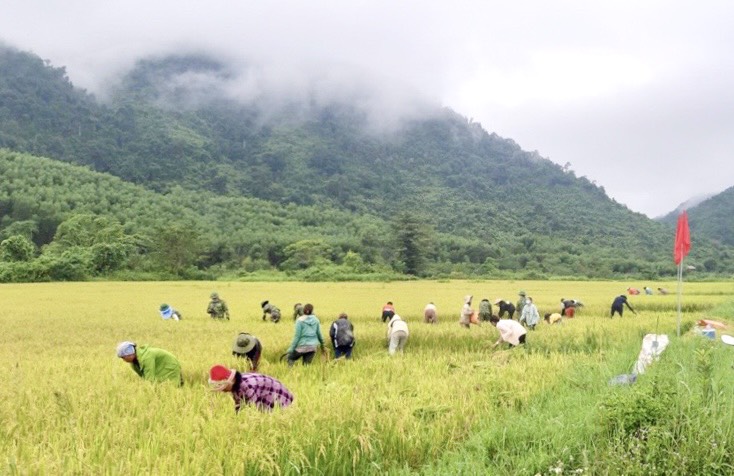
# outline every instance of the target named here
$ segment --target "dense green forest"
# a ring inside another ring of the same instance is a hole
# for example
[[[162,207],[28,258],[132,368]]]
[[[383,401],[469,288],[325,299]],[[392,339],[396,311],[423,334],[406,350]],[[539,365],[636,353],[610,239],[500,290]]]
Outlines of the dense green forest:
[[[435,107],[420,120],[412,119],[389,131],[371,128],[366,114],[350,104],[305,105],[295,102],[267,110],[267,101],[236,102],[214,86],[203,91],[188,89],[179,77],[193,72],[214,79],[230,75],[225,63],[206,57],[183,56],[141,61],[115,85],[104,103],[72,85],[65,72],[33,54],[0,48],[0,169],[4,178],[0,187],[0,280],[86,279],[95,276],[142,277],[288,276],[311,279],[395,279],[404,275],[442,277],[654,277],[675,275],[672,260],[673,227],[647,219],[608,198],[602,188],[575,174],[449,110]],[[702,273],[734,273],[731,243],[702,239],[696,241],[690,259]]]

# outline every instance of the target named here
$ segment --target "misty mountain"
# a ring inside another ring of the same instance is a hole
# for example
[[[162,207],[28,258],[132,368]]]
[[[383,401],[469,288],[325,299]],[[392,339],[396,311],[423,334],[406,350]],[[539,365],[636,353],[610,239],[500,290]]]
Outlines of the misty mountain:
[[[672,211],[664,215],[653,218],[657,221],[666,221],[665,219],[670,216],[673,215],[677,216],[684,210],[690,209],[696,206],[715,195],[716,194],[709,193],[695,196],[681,203]]]
[[[670,227],[653,221],[611,200],[602,188],[507,139],[487,131],[453,111],[436,106],[416,105],[413,114],[399,117],[375,115],[376,104],[365,105],[368,92],[349,102],[305,94],[277,98],[267,94],[246,94],[240,83],[247,75],[223,61],[199,55],[144,59],[112,86],[104,102],[73,86],[63,68],[54,67],[32,54],[0,49],[0,147],[81,165],[114,175],[160,195],[182,190],[224,197],[260,199],[281,207],[314,207],[378,219],[383,240],[397,234],[395,217],[409,215],[436,234],[428,258],[436,270],[469,269],[504,272],[596,276],[636,273],[654,276],[674,273],[670,258],[672,239]],[[728,247],[704,242],[692,250],[692,259],[702,262],[720,256],[719,270],[734,270],[734,260]],[[268,253],[270,265],[280,266],[286,245],[303,238],[295,235],[277,237],[278,245]],[[225,258],[233,264],[250,255],[251,250],[244,244]],[[364,248],[364,243],[352,242],[353,250],[370,254],[368,260],[394,259]]]
[[[722,192],[687,208],[692,238],[701,237],[714,240],[725,245],[734,246],[734,186]],[[664,223],[675,226],[679,212],[674,211],[659,220]]]

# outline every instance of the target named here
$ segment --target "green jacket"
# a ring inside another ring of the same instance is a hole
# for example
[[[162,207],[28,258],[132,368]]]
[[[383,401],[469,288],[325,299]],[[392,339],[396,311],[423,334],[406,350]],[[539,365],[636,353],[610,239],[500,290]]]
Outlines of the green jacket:
[[[131,365],[134,371],[142,378],[149,381],[160,381],[171,380],[181,385],[182,379],[180,364],[176,357],[172,354],[164,350],[143,345],[136,348],[136,360]]]
[[[296,322],[294,336],[291,344],[287,352],[292,353],[297,347],[304,346],[319,346],[323,348],[324,344],[324,340],[322,335],[318,318],[314,315],[310,315],[306,316],[301,316]]]

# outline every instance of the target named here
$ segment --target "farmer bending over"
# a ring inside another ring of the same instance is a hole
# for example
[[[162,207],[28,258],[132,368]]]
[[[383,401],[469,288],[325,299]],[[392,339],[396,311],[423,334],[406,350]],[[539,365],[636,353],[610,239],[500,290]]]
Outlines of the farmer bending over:
[[[405,345],[408,339],[409,334],[408,325],[399,315],[395,314],[391,319],[387,327],[388,353],[392,356],[398,351],[402,353]]]
[[[273,323],[279,322],[281,315],[280,309],[266,300],[261,303],[261,307],[263,311],[262,319],[264,322],[269,314],[270,318]]]
[[[145,380],[158,382],[167,381],[172,381],[179,385],[183,385],[180,363],[174,355],[165,350],[151,347],[144,345],[139,346],[132,342],[126,341],[118,344],[116,352],[118,357],[130,364],[133,371]]]
[[[256,373],[258,366],[261,355],[262,349],[261,341],[254,336],[250,334],[242,332],[237,335],[233,343],[232,350],[232,355],[241,358],[248,360],[252,371]]]
[[[621,295],[616,297],[613,302],[611,306],[611,317],[613,318],[615,312],[619,314],[620,318],[623,317],[623,306],[626,305],[636,316],[636,313],[630,305],[627,300],[627,295]]]
[[[381,318],[383,323],[390,320],[395,314],[395,309],[392,302],[388,301],[383,307],[381,313]]]
[[[518,322],[511,319],[501,319],[497,316],[493,316],[490,320],[491,324],[496,327],[500,334],[499,339],[493,344],[493,348],[498,346],[503,342],[508,342],[511,348],[520,344],[525,344],[527,330]]]
[[[501,299],[497,299],[494,304],[499,306],[498,317],[502,318],[507,312],[509,319],[513,319],[514,314],[516,309],[514,304],[508,301],[505,301]]]
[[[424,323],[437,324],[437,307],[433,302],[429,302],[424,309]]]
[[[270,411],[277,407],[288,407],[293,401],[295,396],[279,381],[272,377],[255,373],[242,373],[233,369],[229,369],[221,365],[215,365],[209,370],[209,384],[212,391],[231,392],[234,402],[235,412],[239,412],[243,403],[254,405],[259,411]]]

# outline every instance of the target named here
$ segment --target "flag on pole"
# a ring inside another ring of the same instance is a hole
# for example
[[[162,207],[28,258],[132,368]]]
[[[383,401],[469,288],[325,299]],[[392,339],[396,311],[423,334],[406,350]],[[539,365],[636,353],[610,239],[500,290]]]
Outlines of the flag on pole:
[[[679,215],[678,219],[675,239],[674,252],[674,260],[676,265],[679,265],[685,256],[689,253],[691,246],[690,236],[687,213],[685,210]]]

